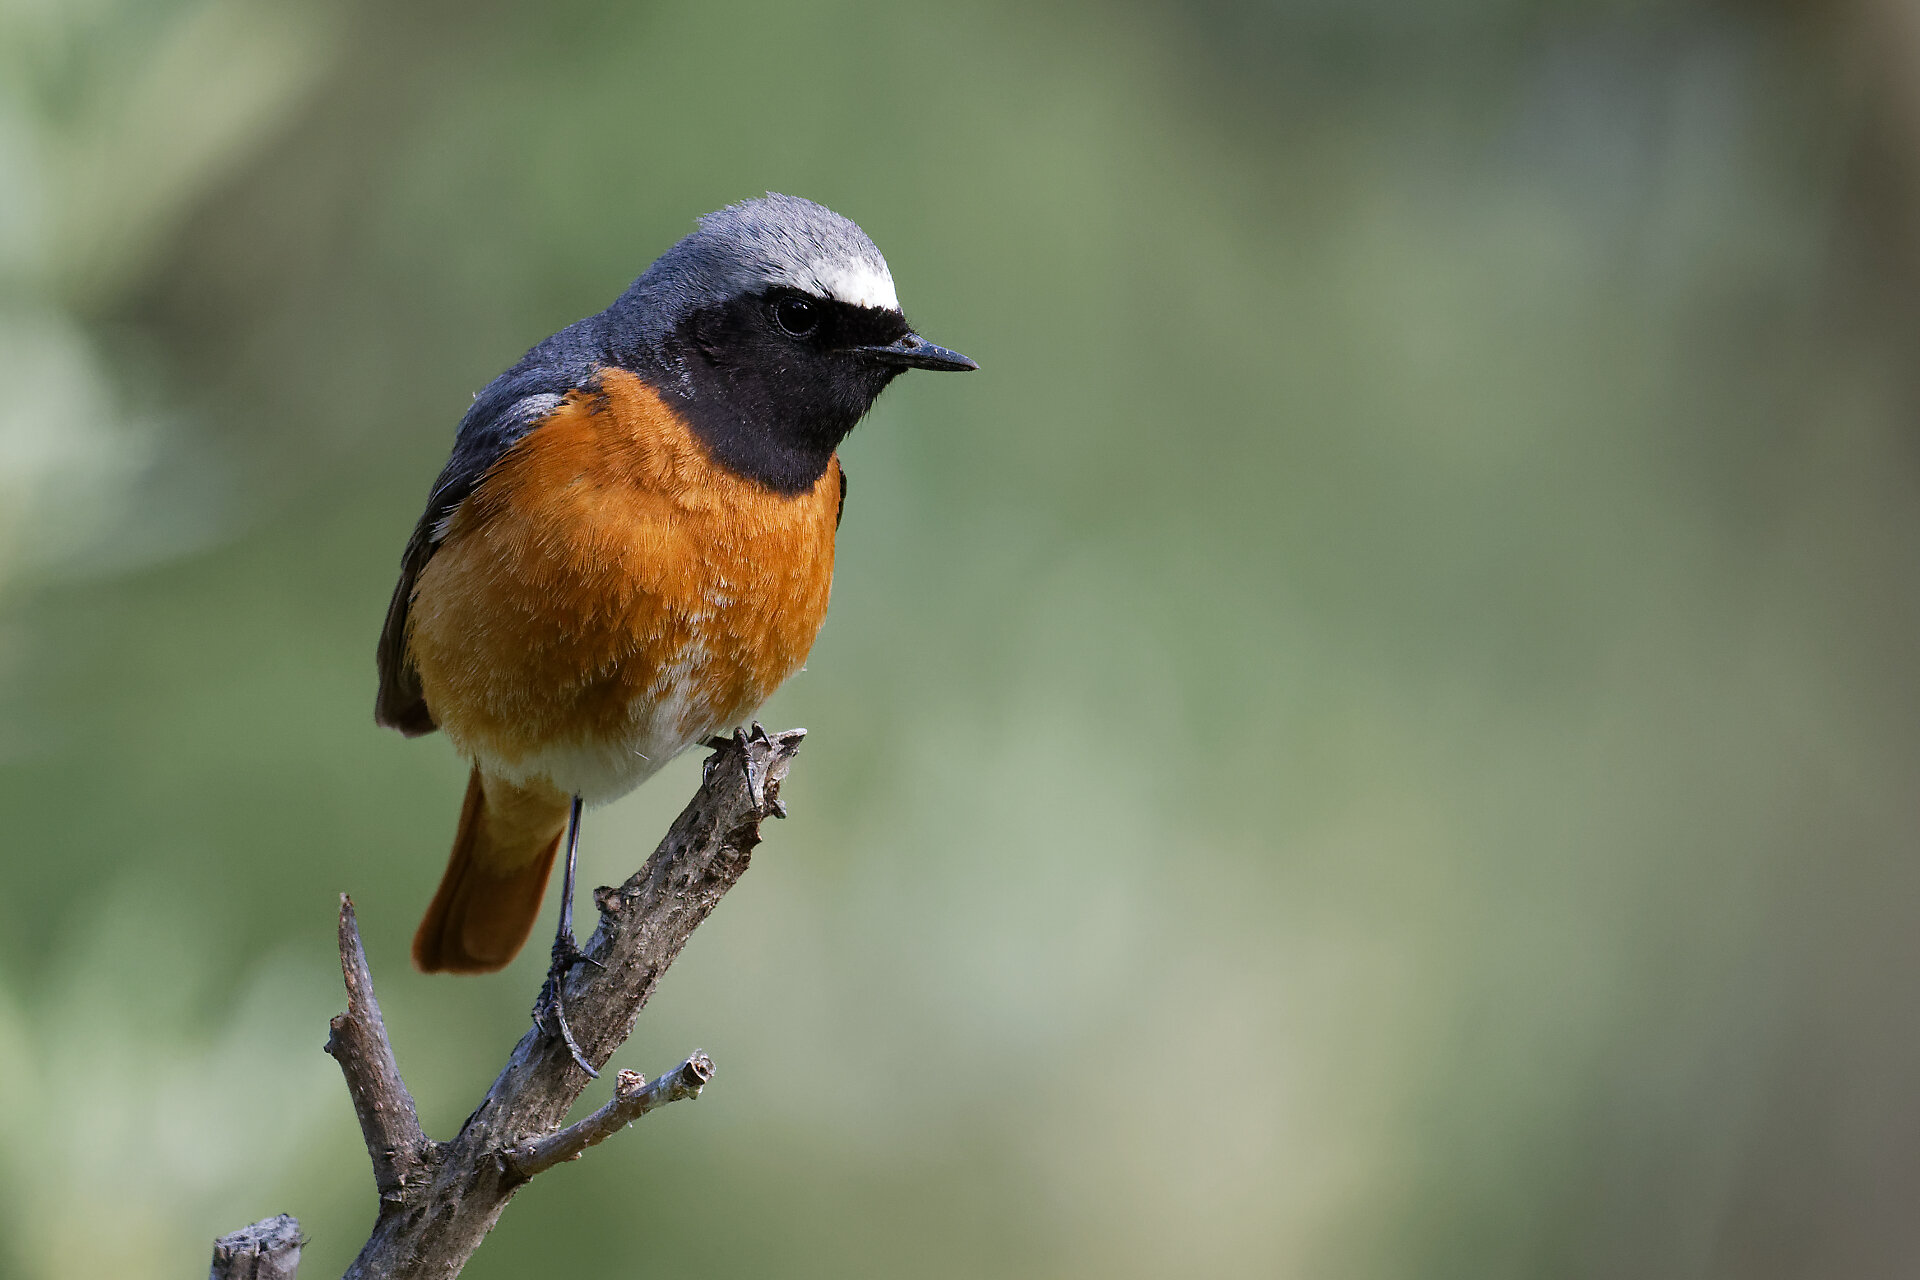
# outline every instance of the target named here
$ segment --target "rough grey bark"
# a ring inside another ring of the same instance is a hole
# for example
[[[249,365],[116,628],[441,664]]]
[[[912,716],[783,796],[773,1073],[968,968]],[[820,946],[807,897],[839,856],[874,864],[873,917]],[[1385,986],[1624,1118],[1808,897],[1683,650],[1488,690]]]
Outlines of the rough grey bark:
[[[295,1280],[303,1241],[296,1219],[283,1214],[247,1226],[215,1242],[209,1280]]]
[[[327,1049],[342,1067],[374,1169],[380,1209],[371,1236],[346,1274],[347,1280],[457,1276],[516,1191],[538,1173],[579,1154],[666,1102],[695,1097],[714,1071],[710,1059],[698,1052],[651,1084],[632,1071],[621,1071],[610,1103],[564,1131],[561,1122],[590,1081],[558,1039],[536,1025],[521,1038],[499,1076],[456,1136],[442,1143],[425,1138],[387,1039],[349,901],[342,897],[340,945],[349,1009],[334,1019]],[[766,817],[784,815],[778,792],[805,730],[768,735],[756,727],[753,735],[738,734],[709,760],[701,788],[644,866],[619,887],[598,889],[599,924],[582,950],[603,968],[578,963],[566,981],[565,1004],[576,1041],[597,1070],[631,1034],[637,1016],[692,933],[744,872]]]
[[[422,1132],[413,1101],[399,1073],[378,1004],[350,897],[342,894],[337,939],[349,1008],[332,1019],[325,1051],[336,1059],[343,1071],[373,1166],[376,1187],[382,1205],[399,1204],[408,1185],[417,1186],[425,1179],[434,1144]]]

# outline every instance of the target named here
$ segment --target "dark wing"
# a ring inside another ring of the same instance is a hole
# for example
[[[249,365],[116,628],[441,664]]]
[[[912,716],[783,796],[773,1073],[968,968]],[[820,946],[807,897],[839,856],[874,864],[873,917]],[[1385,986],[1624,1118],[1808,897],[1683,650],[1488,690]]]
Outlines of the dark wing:
[[[847,477],[846,472],[842,463],[839,476],[839,491],[838,504],[836,508],[835,531],[839,528],[842,520],[847,490]]]
[[[432,554],[433,544],[424,537],[424,523],[415,530],[404,551],[399,579],[391,598],[377,650],[379,681],[375,710],[376,724],[398,730],[406,737],[417,737],[431,732],[438,727],[427,707],[418,675],[406,653],[407,616],[418,574]]]
[[[447,520],[509,448],[545,420],[561,403],[566,392],[586,380],[560,367],[515,368],[490,385],[476,400],[461,423],[450,460],[433,487],[426,507],[403,553],[400,576],[391,599],[377,649],[379,684],[375,710],[375,722],[413,738],[433,731],[438,726],[424,700],[420,681],[407,653],[407,620],[418,577],[445,535]]]

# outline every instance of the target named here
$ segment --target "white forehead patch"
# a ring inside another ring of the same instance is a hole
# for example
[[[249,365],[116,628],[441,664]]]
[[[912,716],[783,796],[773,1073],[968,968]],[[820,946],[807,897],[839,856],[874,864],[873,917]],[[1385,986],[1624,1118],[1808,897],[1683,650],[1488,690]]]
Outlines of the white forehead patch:
[[[776,288],[788,288],[852,306],[898,312],[899,304],[892,276],[879,250],[857,225],[815,202],[771,192],[766,197],[732,204],[701,219],[699,229],[664,254],[635,285],[667,327],[688,311]]]
[[[894,283],[885,265],[858,260],[816,260],[809,263],[802,274],[811,278],[792,281],[797,288],[855,306],[899,310]]]

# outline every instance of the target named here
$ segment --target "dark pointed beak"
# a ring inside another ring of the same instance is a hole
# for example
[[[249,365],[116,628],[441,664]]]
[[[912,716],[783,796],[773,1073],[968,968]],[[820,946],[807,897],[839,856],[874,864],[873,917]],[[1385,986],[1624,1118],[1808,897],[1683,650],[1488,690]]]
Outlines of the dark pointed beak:
[[[979,368],[975,361],[955,351],[936,345],[910,331],[902,337],[888,345],[858,346],[849,349],[877,362],[904,367],[940,371],[971,371]]]

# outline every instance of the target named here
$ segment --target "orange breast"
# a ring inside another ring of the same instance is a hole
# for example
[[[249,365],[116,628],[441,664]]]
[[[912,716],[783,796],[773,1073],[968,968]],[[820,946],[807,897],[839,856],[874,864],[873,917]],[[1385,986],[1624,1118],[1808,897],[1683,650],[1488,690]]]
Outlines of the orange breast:
[[[627,790],[688,744],[740,722],[802,664],[825,617],[841,478],[837,458],[809,492],[787,497],[717,467],[681,420],[633,374],[609,368],[598,393],[578,392],[506,453],[452,518],[443,542],[421,575],[410,617],[409,646],[429,706],[455,744],[503,777],[545,777],[563,790],[602,800]]]

